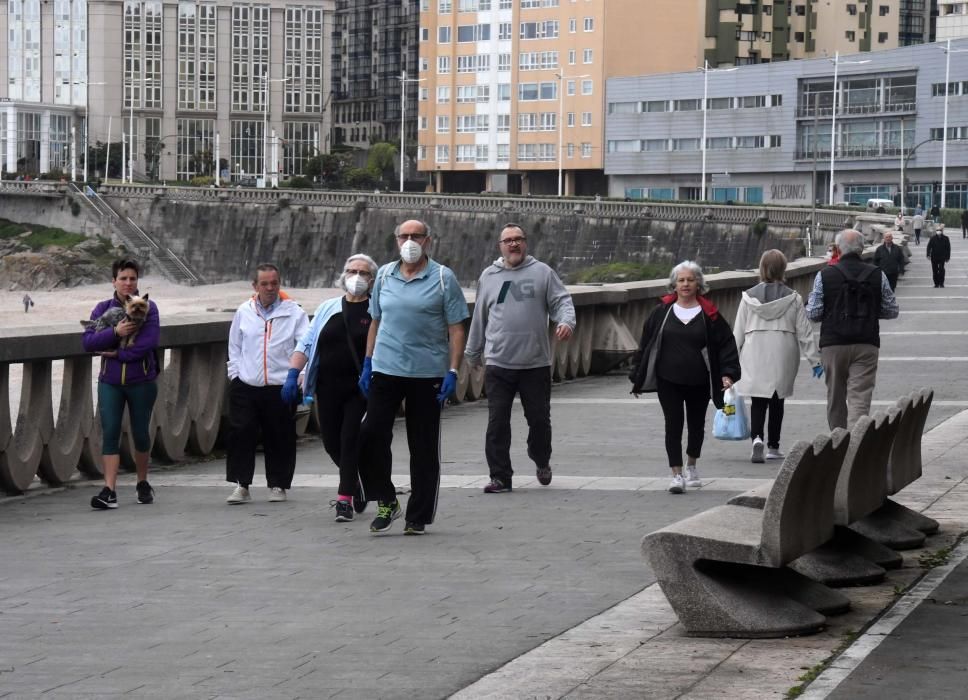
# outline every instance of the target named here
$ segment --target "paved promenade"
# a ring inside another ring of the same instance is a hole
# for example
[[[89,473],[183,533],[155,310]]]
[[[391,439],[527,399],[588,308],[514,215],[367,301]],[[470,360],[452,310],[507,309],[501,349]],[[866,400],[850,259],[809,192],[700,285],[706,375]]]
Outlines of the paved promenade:
[[[332,522],[337,475],[317,440],[308,438],[300,447],[296,481],[287,503],[270,503],[258,483],[248,506],[225,506],[224,459],[154,470],[155,505],[136,506],[132,477],[121,482],[118,511],[94,512],[86,505],[99,486],[89,481],[0,501],[0,698],[533,698],[779,698],[848,639],[858,638],[807,690],[807,697],[963,697],[968,649],[964,594],[968,565],[957,565],[968,549],[956,547],[949,566],[933,570],[908,597],[897,594],[920,579],[919,550],[905,554],[906,566],[879,586],[846,590],[855,608],[819,635],[789,640],[710,640],[685,637],[638,549],[643,534],[714,505],[773,476],[778,465],[751,465],[748,445],[707,440],[699,468],[706,486],[681,496],[668,495],[660,410],[654,398],[633,399],[623,374],[558,384],[553,391],[554,482],[541,488],[524,453],[523,417],[516,412],[513,458],[519,473],[511,494],[483,495],[485,404],[450,406],[443,417],[444,470],[438,518],[423,538],[402,536],[402,520],[384,537],[367,533],[372,510],[353,523]],[[902,317],[884,324],[875,409],[924,384],[937,390],[924,441],[925,477],[904,493],[902,501],[941,520],[943,533],[928,539],[928,551],[950,546],[968,525],[968,244],[958,235],[945,289],[934,289],[921,245],[898,290]],[[802,362],[796,394],[786,410],[783,445],[826,431],[823,386]],[[405,435],[398,425],[395,468],[398,486],[406,487]],[[867,626],[894,602],[894,611]]]

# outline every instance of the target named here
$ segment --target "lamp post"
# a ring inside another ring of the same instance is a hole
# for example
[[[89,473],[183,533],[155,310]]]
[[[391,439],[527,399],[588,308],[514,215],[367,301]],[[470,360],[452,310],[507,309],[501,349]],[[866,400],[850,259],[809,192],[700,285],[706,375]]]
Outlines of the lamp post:
[[[708,74],[711,72],[730,72],[738,70],[738,67],[724,68],[710,68],[708,60],[704,60],[704,66],[698,69],[703,72],[704,77],[703,82],[702,123],[701,152],[701,192],[700,201],[706,201],[706,158],[708,89]]]
[[[834,183],[836,140],[835,141],[836,130],[836,118],[839,92],[838,89],[838,70],[841,63],[846,64],[857,65],[869,63],[871,60],[851,61],[842,61],[839,57],[839,51],[837,51],[834,58],[830,59],[834,64],[833,93],[832,121],[831,126],[831,145],[829,188],[829,198],[828,203],[832,205],[834,201]]]
[[[105,86],[106,82],[72,81],[74,85],[85,85],[85,123],[84,140],[85,150],[83,166],[83,177],[85,184],[88,180],[88,162],[90,145],[89,140],[90,107],[90,86]]]
[[[563,143],[564,113],[563,109],[564,85],[564,80],[576,80],[589,77],[589,74],[584,74],[572,76],[566,76],[561,73],[554,73],[558,79],[559,112],[558,115],[558,184],[558,197],[563,197]]]
[[[284,78],[271,79],[267,70],[262,76],[264,83],[264,95],[263,100],[264,110],[263,141],[263,160],[262,177],[263,187],[267,187],[267,170],[268,150],[267,146],[268,128],[268,107],[270,96],[269,83],[274,82],[288,82],[292,79],[288,77]]]
[[[950,57],[952,53],[960,53],[968,51],[968,49],[951,50],[951,39],[949,38],[941,49],[946,55],[945,87],[942,148],[942,167],[941,190],[941,199],[940,208],[945,208],[946,202],[946,163],[948,130],[948,103],[950,72]]]
[[[397,79],[400,81],[401,103],[400,145],[400,174],[399,191],[404,193],[405,135],[406,90],[407,83],[413,82],[417,83],[422,82],[427,79],[421,78],[407,78],[407,71],[402,69],[401,76]]]

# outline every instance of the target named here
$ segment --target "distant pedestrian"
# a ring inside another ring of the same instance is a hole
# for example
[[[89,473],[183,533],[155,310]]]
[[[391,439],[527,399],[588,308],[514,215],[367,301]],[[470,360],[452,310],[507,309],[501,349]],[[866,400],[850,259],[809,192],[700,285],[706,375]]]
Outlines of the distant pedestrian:
[[[937,204],[934,204],[930,211],[930,215],[933,222],[936,223],[940,222],[941,213],[940,208]]]
[[[138,504],[153,504],[154,492],[148,481],[149,457],[151,446],[150,418],[157,395],[158,357],[157,353],[160,331],[159,313],[154,301],[149,300],[147,316],[141,324],[126,318],[113,326],[107,325],[98,331],[95,323],[86,327],[82,340],[85,351],[101,355],[97,392],[102,435],[102,466],[105,484],[99,494],[91,499],[91,507],[99,510],[117,508],[116,482],[120,464],[120,446],[124,411],[127,405],[130,433],[134,443],[134,458],[137,476],[136,491]],[[139,264],[132,259],[119,259],[112,264],[112,284],[114,292],[111,298],[99,303],[91,313],[91,320],[97,320],[112,308],[123,308],[128,297],[138,295]]]
[[[818,347],[800,295],[783,283],[787,260],[781,251],[774,249],[762,253],[759,270],[761,282],[743,293],[733,329],[740,360],[742,377],[736,388],[744,395],[751,397],[750,434],[752,441],[751,462],[763,464],[764,459],[782,459],[785,455],[779,450],[785,398],[792,395],[801,352],[813,370],[813,376],[819,378],[823,373]],[[769,430],[764,444],[764,429],[768,411],[769,415]]]
[[[25,313],[28,313],[31,307],[34,306],[34,302],[30,296],[29,293],[25,293],[24,297],[23,297],[22,301],[24,308]]]
[[[904,225],[904,219],[903,215],[899,212],[895,220],[895,231],[903,231]]]
[[[883,236],[883,243],[876,249],[873,260],[873,264],[882,270],[892,291],[896,290],[898,276],[903,274],[906,262],[903,252],[899,246],[894,245],[892,232],[886,232]]]
[[[470,316],[463,292],[453,271],[428,257],[432,241],[429,227],[420,220],[407,220],[394,232],[401,259],[380,267],[370,300],[371,321],[359,387],[368,397],[367,412],[360,430],[360,466],[366,498],[377,501],[377,516],[369,525],[372,534],[385,533],[402,513],[392,478],[392,452],[393,426],[401,403],[405,401],[411,494],[407,503],[404,535],[423,535],[435,518],[439,492],[440,472],[440,411],[457,386],[459,365],[463,355],[466,336],[464,321]]]
[[[287,377],[291,356],[299,339],[304,336],[309,327],[308,317],[303,309],[280,292],[280,275],[277,266],[262,263],[256,269],[252,284],[255,294],[237,309],[229,331],[227,373],[230,380],[229,397],[229,439],[227,443],[226,480],[237,485],[225,502],[233,505],[251,502],[249,489],[254,476],[256,448],[261,434],[264,451],[264,463],[270,502],[285,502],[294,475],[296,452],[295,407],[283,401],[281,391]]]
[[[963,235],[963,239],[968,237],[968,209],[964,209],[962,213],[961,218],[961,222]]]
[[[708,290],[700,265],[691,261],[684,261],[673,268],[669,280],[670,293],[661,298],[660,305],[651,313],[644,326],[633,370],[629,377],[633,384],[631,393],[637,396],[645,392],[657,391],[665,422],[665,447],[672,474],[668,492],[682,494],[686,487],[702,487],[697,467],[705,431],[705,417],[710,398],[717,408],[723,408],[723,391],[740,379],[740,365],[734,335],[714,304],[703,295]],[[682,439],[684,420],[688,430],[685,471],[683,476]]]
[[[562,342],[571,338],[577,322],[572,298],[553,269],[529,255],[525,231],[518,224],[508,224],[501,230],[498,244],[501,256],[483,271],[478,282],[477,296],[465,355],[471,365],[485,365],[485,386],[489,415],[485,439],[485,455],[491,480],[484,488],[484,493],[499,493],[512,491],[511,434],[511,413],[515,395],[519,395],[528,427],[527,454],[536,464],[536,475],[540,484],[547,485],[551,482],[552,431],[550,409],[552,351],[548,332],[549,320],[555,324],[555,337]]]
[[[836,243],[832,243],[828,248],[827,252],[826,257],[828,261],[828,265],[833,265],[839,262],[841,253],[839,248]]]
[[[921,234],[924,224],[924,217],[918,210],[912,218],[912,227],[914,234],[916,245],[920,245]]]
[[[366,499],[360,485],[359,470],[359,435],[361,421],[366,412],[366,398],[358,387],[371,319],[368,309],[369,295],[377,270],[377,264],[367,255],[358,254],[348,257],[336,286],[344,290],[343,296],[324,300],[316,310],[309,330],[303,335],[291,357],[289,373],[282,390],[283,401],[290,405],[298,400],[297,376],[304,368],[303,395],[316,405],[321,437],[326,452],[339,469],[339,481],[336,500],[332,502],[337,522],[353,521],[355,512],[362,513],[366,506]]]
[[[816,276],[806,309],[808,319],[821,322],[819,342],[827,389],[827,418],[829,428],[850,428],[860,416],[868,414],[876,378],[880,342],[879,319],[895,319],[899,313],[898,304],[885,276],[878,268],[863,261],[860,256],[864,249],[864,236],[859,231],[848,229],[837,234],[836,241],[842,252],[840,263],[822,269]]]
[[[934,234],[929,241],[926,250],[928,259],[932,262],[932,275],[935,288],[944,288],[945,276],[945,265],[950,259],[951,248],[950,239],[944,234],[944,225],[940,224]]]

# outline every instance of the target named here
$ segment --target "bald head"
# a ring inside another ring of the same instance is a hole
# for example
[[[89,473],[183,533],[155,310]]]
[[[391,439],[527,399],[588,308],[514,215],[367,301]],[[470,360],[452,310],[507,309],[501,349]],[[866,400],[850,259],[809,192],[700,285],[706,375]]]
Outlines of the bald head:
[[[883,236],[883,241],[884,243],[889,245],[893,243],[893,234],[890,232],[886,232]]]

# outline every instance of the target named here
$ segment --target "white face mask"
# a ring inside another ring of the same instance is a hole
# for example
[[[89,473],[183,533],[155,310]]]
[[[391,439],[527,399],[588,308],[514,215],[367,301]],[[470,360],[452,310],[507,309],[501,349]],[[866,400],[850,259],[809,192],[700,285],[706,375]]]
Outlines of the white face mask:
[[[417,262],[422,258],[423,250],[419,244],[412,240],[407,240],[400,248],[400,254],[401,258],[405,263],[412,264]]]
[[[360,274],[354,274],[344,278],[344,288],[350,295],[357,296],[363,296],[368,290],[369,284]]]

